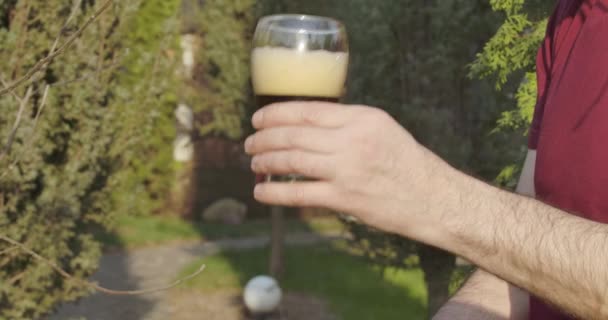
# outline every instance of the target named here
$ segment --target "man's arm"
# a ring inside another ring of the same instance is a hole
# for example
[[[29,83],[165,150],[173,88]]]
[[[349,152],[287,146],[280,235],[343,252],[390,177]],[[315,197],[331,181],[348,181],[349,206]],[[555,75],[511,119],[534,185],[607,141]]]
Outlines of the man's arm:
[[[441,248],[466,258],[483,269],[583,319],[608,319],[608,225],[593,222],[562,211],[530,198],[501,190],[457,171],[421,145],[389,115],[377,109],[363,106],[348,106],[316,102],[294,102],[268,106],[255,113],[253,123],[258,132],[247,140],[244,147],[252,156],[252,169],[259,174],[297,174],[312,178],[308,181],[289,183],[268,182],[257,185],[253,193],[259,201],[276,205],[322,207],[350,213],[369,225]]]
[[[492,320],[505,319],[516,320],[528,318],[529,304],[529,295],[524,291],[482,270],[477,270],[467,281],[454,297],[435,315],[434,320]],[[534,179],[536,160],[536,150],[528,150],[517,188],[517,193],[531,197],[535,197]]]
[[[468,177],[464,177],[455,184],[463,190],[468,190],[476,197],[461,196],[460,199],[452,198],[452,204],[464,211],[471,210],[475,214],[459,216],[460,221],[444,221],[451,235],[442,239],[436,239],[444,248],[463,255],[482,268],[542,298],[563,310],[584,319],[608,319],[608,268],[606,264],[608,257],[608,227],[564,212],[529,198],[521,197],[492,187]]]
[[[519,289],[483,270],[478,270],[472,275],[464,286],[459,291],[433,318],[433,320],[519,320],[527,319],[528,313],[529,295],[524,291]]]

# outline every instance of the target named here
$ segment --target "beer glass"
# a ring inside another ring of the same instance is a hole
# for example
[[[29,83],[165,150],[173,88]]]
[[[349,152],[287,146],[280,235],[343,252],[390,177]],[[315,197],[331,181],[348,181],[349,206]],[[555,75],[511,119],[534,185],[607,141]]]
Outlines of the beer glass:
[[[285,14],[264,17],[259,21],[254,36],[251,60],[252,82],[258,108],[274,103],[292,101],[315,101],[338,102],[342,96],[345,88],[349,58],[347,34],[344,26],[340,21],[330,18],[306,15]],[[303,180],[304,177],[290,175],[286,177],[267,177],[268,180],[279,181]]]

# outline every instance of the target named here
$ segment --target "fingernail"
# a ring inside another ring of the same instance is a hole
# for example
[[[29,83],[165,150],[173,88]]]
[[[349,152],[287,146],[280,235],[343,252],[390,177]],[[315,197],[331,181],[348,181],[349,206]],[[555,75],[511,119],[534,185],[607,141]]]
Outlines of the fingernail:
[[[260,195],[261,191],[261,186],[258,184],[257,184],[254,189],[254,197],[256,197]]]

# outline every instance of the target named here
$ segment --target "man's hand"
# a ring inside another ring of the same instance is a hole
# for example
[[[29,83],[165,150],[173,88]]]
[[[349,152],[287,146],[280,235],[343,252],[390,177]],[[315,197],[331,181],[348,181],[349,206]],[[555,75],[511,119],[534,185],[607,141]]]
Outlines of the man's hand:
[[[301,103],[295,102],[268,106],[254,115],[254,126],[260,131],[247,140],[246,150],[254,156],[251,167],[259,174],[299,174],[318,180],[307,182],[285,183],[263,183],[256,187],[255,195],[258,200],[272,204],[296,206],[321,206],[353,214],[364,222],[383,230],[396,233],[447,250],[464,257],[491,273],[584,319],[608,319],[608,270],[606,266],[608,226],[583,219],[556,209],[530,198],[503,191],[458,172],[416,142],[412,137],[384,112],[373,108],[322,103]]]
[[[421,235],[439,231],[433,217],[429,217],[430,205],[439,199],[431,199],[446,180],[445,174],[438,175],[434,172],[441,161],[421,146],[394,120],[382,110],[363,106],[352,106],[315,102],[294,102],[269,106],[257,112],[253,118],[253,126],[260,131],[246,140],[246,151],[253,156],[251,167],[258,174],[299,174],[315,180],[308,182],[286,183],[262,183],[255,188],[255,197],[262,202],[278,205],[327,207],[352,214],[366,223],[389,232],[402,233],[407,229],[410,237],[417,238]]]

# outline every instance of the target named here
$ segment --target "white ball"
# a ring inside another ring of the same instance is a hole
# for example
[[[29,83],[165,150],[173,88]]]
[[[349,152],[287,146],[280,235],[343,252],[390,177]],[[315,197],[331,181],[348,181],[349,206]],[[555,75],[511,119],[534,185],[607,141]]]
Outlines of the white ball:
[[[252,314],[268,313],[276,310],[280,303],[282,295],[282,291],[276,280],[268,276],[257,276],[250,280],[247,284],[244,290],[244,301],[246,306]]]

